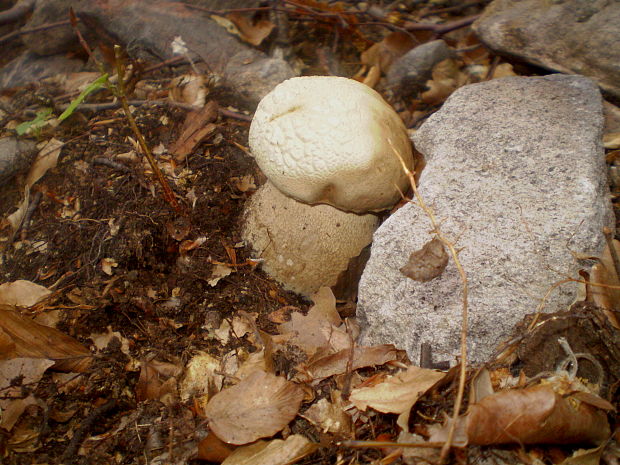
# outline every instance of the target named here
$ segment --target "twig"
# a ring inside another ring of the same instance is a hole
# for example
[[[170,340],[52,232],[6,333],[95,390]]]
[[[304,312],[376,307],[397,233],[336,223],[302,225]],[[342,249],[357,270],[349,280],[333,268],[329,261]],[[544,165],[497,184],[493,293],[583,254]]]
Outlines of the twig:
[[[461,408],[466,381],[467,365],[467,338],[468,316],[468,283],[466,274],[458,257],[458,253],[453,243],[441,232],[439,224],[432,209],[427,206],[418,190],[414,174],[408,168],[399,152],[395,148],[390,139],[387,140],[393,151],[398,158],[408,178],[418,205],[430,220],[432,227],[432,232],[444,245],[449,250],[461,279],[462,283],[462,321],[460,347],[461,358],[460,362],[459,379],[457,394],[454,405],[454,410],[447,438],[441,450],[439,461],[440,464],[444,463],[451,448],[458,416]]]
[[[189,104],[167,100],[143,100],[136,99],[132,100],[128,100],[128,104],[132,106],[152,105],[157,106],[164,106],[177,107],[189,111],[199,110],[200,108]],[[84,103],[80,104],[75,110],[99,111],[118,108],[122,106],[121,101],[113,101],[115,102],[91,103],[93,104]],[[247,115],[219,107],[218,112],[223,116],[249,122],[252,120],[252,116]],[[58,105],[58,108],[63,110],[67,108],[69,104]]]
[[[133,171],[125,165],[106,158],[97,157],[94,158],[92,163],[110,167],[119,171],[130,174]]]
[[[33,197],[27,209],[21,224],[20,239],[25,240],[27,235],[31,220],[34,213],[42,198],[42,194],[39,190]]]
[[[0,25],[9,23],[17,21],[26,15],[34,9],[35,0],[21,0],[16,3],[13,7],[6,10],[0,12]]]
[[[475,6],[479,4],[486,3],[486,0],[474,0],[476,1],[467,2],[453,6],[429,11],[421,15],[422,18],[443,13],[453,12],[456,11],[460,11],[471,6]]]
[[[178,213],[182,213],[182,209],[176,199],[175,195],[154,158],[150,149],[136,123],[130,110],[124,87],[124,68],[121,55],[121,47],[115,44],[114,49],[118,79],[117,96],[120,100],[127,119],[131,128],[134,133],[143,152],[147,159],[156,178],[159,182],[163,190],[164,198],[172,207]]]
[[[56,22],[44,24],[40,26],[35,27],[28,29],[21,29],[10,33],[0,37],[0,45],[22,35],[38,32],[70,24],[70,20],[64,20]]]
[[[79,427],[74,433],[72,438],[64,452],[61,458],[61,462],[67,461],[76,454],[87,432],[91,429],[95,422],[101,416],[114,408],[116,404],[116,399],[111,399],[111,400],[92,411],[82,422]]]

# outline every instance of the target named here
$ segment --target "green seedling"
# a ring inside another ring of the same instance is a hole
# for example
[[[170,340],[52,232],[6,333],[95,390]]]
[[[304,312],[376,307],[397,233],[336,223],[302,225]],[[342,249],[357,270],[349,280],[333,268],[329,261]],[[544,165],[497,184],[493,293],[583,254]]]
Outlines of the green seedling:
[[[44,108],[41,110],[37,111],[35,118],[33,120],[24,122],[18,125],[16,129],[17,134],[21,136],[30,130],[34,131],[38,131],[47,124],[47,120],[50,116],[52,112],[52,108]]]
[[[65,110],[58,118],[59,123],[71,116],[76,109],[84,100],[88,95],[104,86],[108,81],[108,74],[104,73],[98,78],[87,86],[69,105]],[[17,134],[21,136],[30,130],[35,131],[41,130],[46,124],[52,112],[52,108],[45,108],[36,112],[36,116],[33,120],[24,122],[18,125],[16,129]]]
[[[80,94],[76,99],[72,100],[68,107],[65,110],[58,118],[59,122],[61,122],[65,119],[69,117],[74,112],[78,105],[82,103],[85,98],[91,93],[101,88],[108,80],[108,74],[104,72],[104,74],[88,85]]]

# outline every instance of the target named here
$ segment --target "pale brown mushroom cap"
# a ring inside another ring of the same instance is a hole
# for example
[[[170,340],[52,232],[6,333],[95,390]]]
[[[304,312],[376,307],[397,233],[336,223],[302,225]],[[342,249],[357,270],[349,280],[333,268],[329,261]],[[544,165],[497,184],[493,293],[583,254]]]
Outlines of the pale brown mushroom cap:
[[[346,211],[359,212],[377,211],[392,207],[400,198],[400,191],[407,191],[408,180],[397,157],[388,143],[389,138],[409,168],[413,167],[412,148],[403,122],[390,105],[373,89],[352,79],[337,77],[314,76],[289,79],[280,84],[259,103],[250,128],[249,141],[251,151],[261,169],[273,184],[284,193],[302,202],[312,204],[325,203]]]
[[[360,215],[344,212],[328,205],[308,205],[297,201],[285,195],[268,181],[252,197],[246,205],[242,239],[250,244],[255,254],[254,258],[264,259],[262,269],[287,289],[308,296],[312,295],[321,287],[335,285],[340,273],[346,269],[351,258],[359,255],[362,249],[372,241],[372,235],[378,224],[378,218],[373,214]]]

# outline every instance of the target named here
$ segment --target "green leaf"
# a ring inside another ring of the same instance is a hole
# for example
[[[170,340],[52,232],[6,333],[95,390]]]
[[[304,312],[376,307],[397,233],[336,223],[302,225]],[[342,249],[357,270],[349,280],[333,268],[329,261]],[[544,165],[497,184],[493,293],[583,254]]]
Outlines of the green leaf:
[[[16,127],[16,131],[18,135],[22,135],[26,133],[30,129],[40,129],[44,124],[46,120],[52,112],[52,108],[45,108],[36,112],[36,116],[33,120],[24,122],[20,124]]]
[[[59,116],[58,120],[61,122],[65,119],[68,118],[90,93],[102,87],[109,77],[107,73],[101,76],[86,87],[77,98],[73,100],[64,112]]]

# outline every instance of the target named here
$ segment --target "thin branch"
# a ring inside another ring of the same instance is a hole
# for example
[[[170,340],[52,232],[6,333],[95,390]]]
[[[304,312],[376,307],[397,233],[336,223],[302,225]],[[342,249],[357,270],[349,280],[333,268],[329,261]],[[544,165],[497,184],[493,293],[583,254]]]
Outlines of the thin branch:
[[[0,12],[0,25],[15,22],[19,20],[31,12],[34,8],[35,0],[22,0],[17,2],[14,6],[4,11]]]
[[[432,227],[432,232],[444,245],[449,250],[461,279],[462,283],[462,322],[460,343],[461,361],[460,359],[459,381],[452,419],[446,441],[443,446],[440,453],[439,464],[444,463],[451,448],[458,416],[461,408],[466,381],[467,367],[467,339],[468,317],[468,283],[466,273],[458,257],[458,252],[452,242],[441,232],[439,224],[432,209],[427,206],[418,190],[414,174],[406,165],[401,155],[396,149],[389,138],[388,141],[393,151],[398,158],[408,178],[418,205],[430,220]]]
[[[117,93],[130,126],[136,137],[140,146],[150,165],[156,178],[162,187],[164,195],[164,199],[168,202],[177,213],[182,213],[182,209],[177,200],[170,186],[160,169],[150,149],[136,123],[130,110],[124,87],[124,67],[121,55],[121,47],[115,44],[114,48],[118,81]]]

